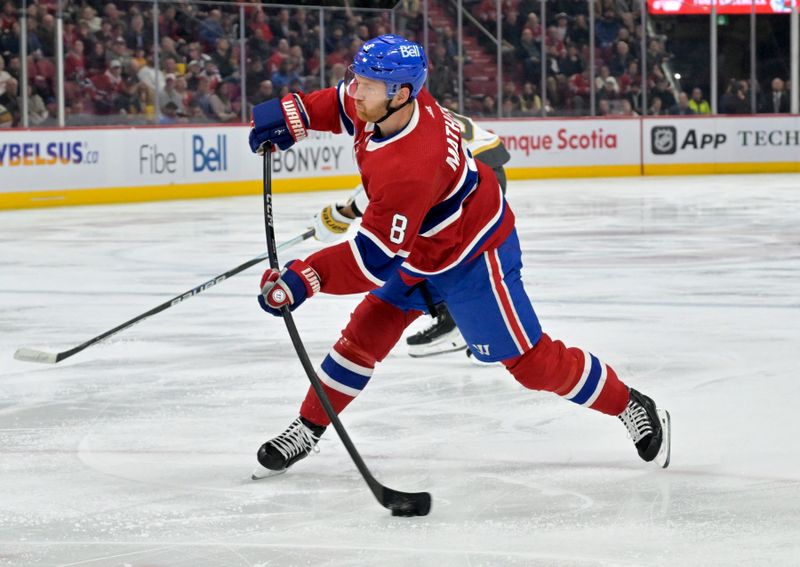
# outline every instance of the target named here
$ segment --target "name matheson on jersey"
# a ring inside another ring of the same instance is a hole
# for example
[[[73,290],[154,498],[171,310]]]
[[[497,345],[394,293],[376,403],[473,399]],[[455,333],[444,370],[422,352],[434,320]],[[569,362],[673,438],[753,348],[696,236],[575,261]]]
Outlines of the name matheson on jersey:
[[[445,125],[445,133],[448,146],[447,150],[448,156],[446,159],[447,164],[456,172],[460,164],[459,148],[461,144],[461,129],[459,124],[444,110],[443,114]]]

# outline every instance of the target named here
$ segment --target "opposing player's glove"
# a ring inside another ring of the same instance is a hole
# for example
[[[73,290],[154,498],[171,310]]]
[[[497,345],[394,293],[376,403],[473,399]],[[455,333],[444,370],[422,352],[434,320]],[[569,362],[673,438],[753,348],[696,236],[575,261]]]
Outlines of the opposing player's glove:
[[[249,142],[251,149],[254,153],[259,152],[264,143],[271,142],[282,150],[286,150],[299,141],[307,137],[307,130],[310,123],[301,96],[292,92],[281,99],[272,99],[259,104],[254,107]]]
[[[275,316],[281,316],[280,308],[287,304],[292,311],[307,299],[319,291],[321,286],[318,274],[305,262],[301,260],[294,260],[287,263],[284,269],[279,272],[270,268],[265,271],[261,280],[261,293],[258,297],[259,304],[265,311]]]
[[[340,212],[340,206],[334,203],[325,207],[313,217],[313,225],[315,232],[314,236],[317,240],[328,243],[335,241],[347,232],[350,225],[354,222],[354,218],[349,218]]]

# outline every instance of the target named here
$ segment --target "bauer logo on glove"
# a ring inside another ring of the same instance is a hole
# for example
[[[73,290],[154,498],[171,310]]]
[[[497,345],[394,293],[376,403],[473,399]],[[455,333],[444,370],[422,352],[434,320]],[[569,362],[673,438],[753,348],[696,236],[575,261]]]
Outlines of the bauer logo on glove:
[[[259,305],[266,311],[275,316],[281,316],[281,307],[288,306],[291,312],[308,298],[321,290],[321,283],[318,275],[311,266],[301,260],[294,260],[287,263],[284,269],[280,272],[271,268],[264,272],[260,283],[261,293],[258,297]]]

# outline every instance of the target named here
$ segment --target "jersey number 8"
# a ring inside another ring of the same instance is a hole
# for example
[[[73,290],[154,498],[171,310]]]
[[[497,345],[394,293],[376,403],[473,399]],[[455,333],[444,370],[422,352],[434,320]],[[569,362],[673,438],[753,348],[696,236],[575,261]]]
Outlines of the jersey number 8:
[[[396,244],[400,244],[404,241],[407,224],[407,218],[400,214],[395,214],[392,221],[392,226],[389,237],[391,242]]]

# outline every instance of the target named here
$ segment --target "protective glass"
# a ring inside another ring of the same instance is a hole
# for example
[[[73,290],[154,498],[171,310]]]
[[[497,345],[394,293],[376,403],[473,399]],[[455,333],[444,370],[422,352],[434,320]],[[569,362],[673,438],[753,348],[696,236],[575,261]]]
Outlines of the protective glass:
[[[354,99],[365,101],[381,101],[389,99],[387,92],[386,85],[381,81],[367,79],[356,74],[351,64],[346,73],[344,80],[347,94]]]

